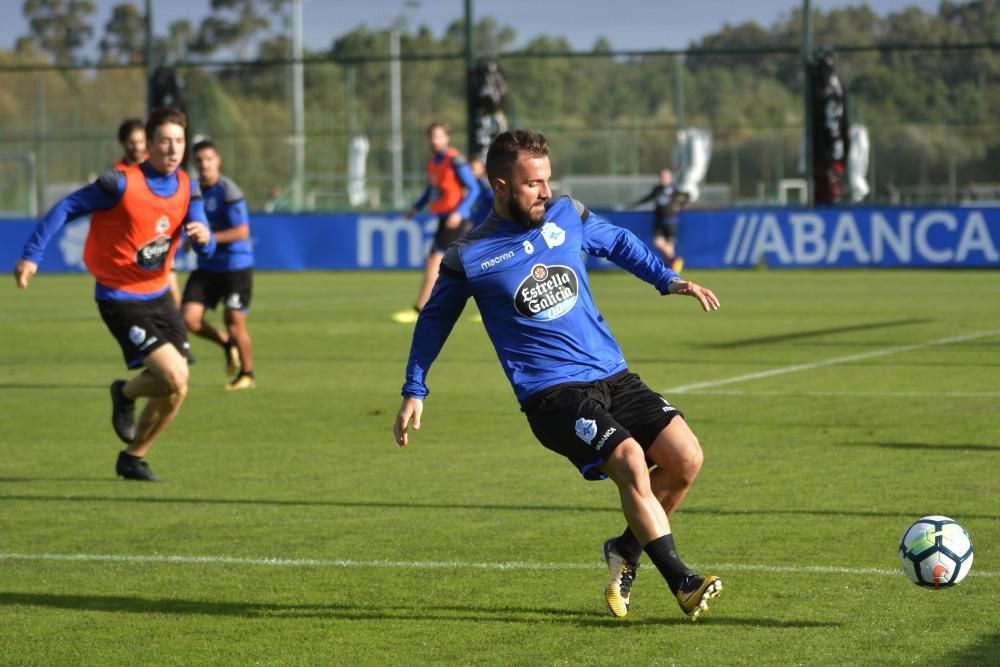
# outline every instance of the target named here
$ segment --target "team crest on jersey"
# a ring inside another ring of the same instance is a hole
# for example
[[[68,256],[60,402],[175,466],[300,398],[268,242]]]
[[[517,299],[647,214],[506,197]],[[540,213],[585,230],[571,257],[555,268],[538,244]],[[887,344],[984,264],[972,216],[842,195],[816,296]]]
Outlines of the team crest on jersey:
[[[541,228],[541,236],[549,249],[562,245],[565,240],[565,231],[553,222],[546,222]]]
[[[579,282],[577,275],[572,268],[560,265],[547,266],[542,264],[532,266],[531,273],[520,283],[514,296],[515,307],[519,313],[534,320],[547,321],[557,319],[571,310],[578,300]]]
[[[597,429],[596,420],[581,418],[575,422],[575,431],[577,436],[588,445],[591,444],[594,438],[597,434]]]
[[[129,330],[128,335],[129,339],[134,345],[138,346],[146,339],[146,332],[143,328],[133,325]]]
[[[165,216],[161,216],[157,221],[155,228],[158,233],[163,234],[169,229],[169,219]]]
[[[205,208],[207,212],[214,212],[218,207],[218,202],[214,197],[210,197],[205,200]]]
[[[136,262],[139,267],[151,271],[159,270],[163,265],[170,250],[171,244],[170,240],[166,235],[161,235],[140,248],[136,253]]]

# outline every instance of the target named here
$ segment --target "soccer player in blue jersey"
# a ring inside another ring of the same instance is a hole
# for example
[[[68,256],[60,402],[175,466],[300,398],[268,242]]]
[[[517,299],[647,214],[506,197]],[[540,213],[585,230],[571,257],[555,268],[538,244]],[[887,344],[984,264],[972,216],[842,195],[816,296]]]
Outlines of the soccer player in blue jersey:
[[[144,368],[138,375],[111,383],[112,424],[116,434],[128,447],[119,454],[115,472],[122,478],[145,481],[158,480],[143,458],[179,411],[188,387],[188,343],[184,324],[168,289],[168,272],[183,230],[199,255],[210,256],[217,246],[205,219],[200,189],[180,168],[184,153],[186,116],[177,109],[165,107],[153,110],[145,126],[150,142],[148,159],[136,165],[117,165],[92,184],[66,196],[44,215],[27,242],[13,272],[18,286],[26,290],[51,239],[65,223],[87,214],[92,214],[83,259],[96,280],[95,297],[102,320],[117,340],[128,369]],[[142,397],[149,398],[139,418],[135,421],[135,401]]]
[[[484,223],[448,248],[433,293],[416,323],[394,433],[397,444],[404,448],[409,443],[409,428],[420,429],[427,374],[470,296],[476,300],[485,327],[535,436],[545,447],[568,458],[588,481],[611,478],[617,487],[628,526],[621,536],[607,540],[602,547],[610,573],[604,597],[613,616],[627,615],[632,585],[643,551],[661,573],[684,611],[693,621],[721,591],[721,579],[692,573],[678,557],[668,517],[682,500],[702,465],[702,447],[676,408],[641,382],[627,367],[622,352],[593,301],[581,252],[609,259],[655,287],[660,293],[693,296],[707,313],[720,307],[715,293],[670,271],[659,257],[630,232],[610,224],[570,197],[551,198],[549,147],[544,135],[528,130],[512,130],[498,135],[487,152],[487,171],[495,196],[493,212]]]
[[[186,326],[192,333],[220,345],[225,353],[227,375],[231,377],[226,390],[250,389],[255,387],[252,344],[246,325],[246,317],[251,303],[253,275],[253,254],[249,239],[249,223],[247,206],[242,191],[234,182],[220,171],[222,160],[214,142],[203,140],[194,145],[193,156],[197,169],[207,218],[218,245],[212,257],[199,257],[197,269],[189,276],[182,299],[182,312]],[[226,331],[221,332],[204,319],[206,308],[213,309],[222,301]]]

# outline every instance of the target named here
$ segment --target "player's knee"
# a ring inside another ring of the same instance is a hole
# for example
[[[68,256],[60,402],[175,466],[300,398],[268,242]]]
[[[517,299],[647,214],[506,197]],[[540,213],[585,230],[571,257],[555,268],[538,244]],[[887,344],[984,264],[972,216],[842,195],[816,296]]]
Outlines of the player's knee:
[[[700,471],[704,461],[704,453],[696,437],[692,434],[682,450],[678,467],[678,475],[682,483],[686,485],[692,484]]]
[[[629,438],[618,445],[612,454],[609,461],[613,474],[609,475],[615,480],[619,487],[626,486],[639,489],[648,488],[648,466],[643,449],[634,439]]]
[[[189,331],[196,333],[200,331],[202,327],[202,318],[200,314],[186,311],[183,314],[183,318],[186,326]]]
[[[171,368],[164,373],[162,378],[165,385],[171,396],[181,400],[187,395],[189,373],[186,363],[180,363]]]

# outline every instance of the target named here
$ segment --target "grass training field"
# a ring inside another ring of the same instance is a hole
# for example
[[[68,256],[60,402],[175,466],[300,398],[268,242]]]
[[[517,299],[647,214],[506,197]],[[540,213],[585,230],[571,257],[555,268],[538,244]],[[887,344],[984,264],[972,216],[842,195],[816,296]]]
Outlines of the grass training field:
[[[623,273],[591,274],[595,297],[634,370],[685,412],[707,455],[700,478],[672,521],[681,557],[702,572],[722,575],[726,590],[699,622],[689,624],[648,560],[636,579],[629,618],[616,620],[605,611],[600,544],[625,526],[612,482],[584,482],[572,466],[534,441],[480,324],[462,317],[431,374],[422,428],[401,451],[391,437],[412,327],[391,323],[388,314],[412,302],[417,273],[259,274],[249,324],[256,348],[258,389],[226,394],[222,352],[198,338],[188,403],[147,459],[163,483],[124,482],[113,475],[119,445],[110,426],[109,382],[125,375],[120,352],[97,315],[89,277],[39,274],[26,294],[8,281],[0,297],[0,664],[7,665],[886,665],[1000,665],[1000,274],[991,271],[897,271],[688,272],[720,295],[722,310],[704,315],[692,298],[658,296],[652,288]],[[905,527],[924,514],[950,515],[970,532],[976,548],[972,575],[953,590],[931,591],[912,585],[898,569],[897,547]]]

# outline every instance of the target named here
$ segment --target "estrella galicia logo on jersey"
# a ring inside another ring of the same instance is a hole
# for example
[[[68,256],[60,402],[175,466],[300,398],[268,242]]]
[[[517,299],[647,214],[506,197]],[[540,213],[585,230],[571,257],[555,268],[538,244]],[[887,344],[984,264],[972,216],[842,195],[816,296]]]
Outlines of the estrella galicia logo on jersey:
[[[146,339],[146,332],[143,328],[133,325],[129,330],[128,335],[129,339],[134,345],[138,346]]]
[[[571,310],[578,300],[579,284],[577,274],[570,267],[559,265],[548,266],[537,264],[532,267],[531,272],[518,287],[514,299],[515,307],[519,313],[532,319],[545,321],[557,319]]]
[[[576,421],[575,426],[576,435],[587,444],[591,444],[597,433],[597,426],[595,420],[581,418]]]
[[[141,268],[152,271],[156,270],[162,267],[170,249],[171,244],[169,239],[166,235],[161,235],[140,248],[136,254],[136,262]]]
[[[546,222],[541,228],[541,236],[549,249],[562,245],[565,240],[565,231],[553,222]]]

